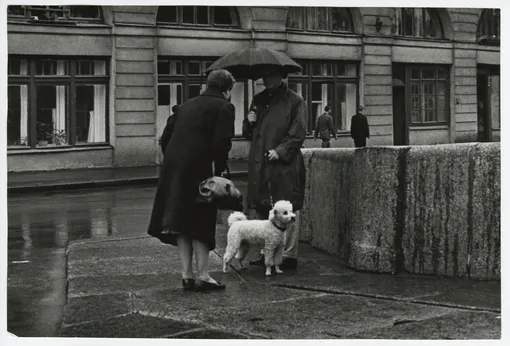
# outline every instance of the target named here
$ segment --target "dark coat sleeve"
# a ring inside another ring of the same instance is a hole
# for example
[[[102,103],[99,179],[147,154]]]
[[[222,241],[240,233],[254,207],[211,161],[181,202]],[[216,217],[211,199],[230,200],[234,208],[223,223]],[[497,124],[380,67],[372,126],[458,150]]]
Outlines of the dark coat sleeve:
[[[356,119],[355,116],[353,116],[351,117],[350,134],[351,138],[354,138],[355,137],[354,133],[355,127],[355,123]]]
[[[333,135],[336,140],[337,137],[337,131],[333,121],[333,118],[331,117],[329,117],[328,122],[330,131]]]
[[[170,117],[167,121],[167,125],[166,125],[160,140],[161,149],[163,153],[164,154],[166,147],[168,144],[170,140],[173,133],[178,116],[176,112],[174,115]]]
[[[370,136],[369,129],[368,121],[366,117],[365,116],[364,121],[365,133],[367,138],[371,137]]]
[[[292,111],[291,118],[291,123],[288,131],[286,137],[284,137],[281,143],[274,149],[277,153],[280,159],[285,162],[290,162],[301,148],[306,138],[306,112],[305,105],[302,99],[299,101]]]
[[[215,127],[213,141],[214,168],[216,176],[221,176],[221,173],[225,170],[227,166],[228,154],[232,146],[231,140],[234,135],[235,108],[230,102],[221,108]]]
[[[246,114],[243,121],[242,132],[243,137],[251,142],[253,133],[254,126],[248,122],[247,114]],[[252,106],[251,104],[249,109],[252,109],[253,104]]]

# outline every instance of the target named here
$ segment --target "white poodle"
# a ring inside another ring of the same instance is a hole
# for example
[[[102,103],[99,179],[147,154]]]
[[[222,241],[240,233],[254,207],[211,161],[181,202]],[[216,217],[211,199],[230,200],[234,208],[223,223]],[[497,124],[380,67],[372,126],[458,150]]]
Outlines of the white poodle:
[[[227,247],[223,259],[223,270],[226,274],[229,265],[234,257],[240,262],[242,268],[244,268],[243,260],[248,253],[250,245],[263,245],[266,269],[266,276],[271,276],[271,268],[274,264],[277,273],[283,273],[278,266],[282,263],[284,244],[284,233],[288,225],[295,220],[296,216],[293,212],[293,208],[291,203],[287,201],[278,201],[270,212],[268,220],[248,220],[244,214],[239,212],[233,212],[228,218],[228,222],[229,228],[227,238]]]

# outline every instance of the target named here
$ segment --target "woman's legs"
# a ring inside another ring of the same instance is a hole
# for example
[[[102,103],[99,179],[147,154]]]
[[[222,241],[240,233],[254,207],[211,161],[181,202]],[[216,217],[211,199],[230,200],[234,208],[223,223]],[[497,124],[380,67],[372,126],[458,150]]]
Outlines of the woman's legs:
[[[193,239],[193,248],[195,252],[197,272],[197,278],[200,280],[213,283],[217,283],[217,281],[210,277],[209,272],[209,253],[210,251],[208,246],[204,243],[200,241]]]
[[[194,277],[193,273],[192,264],[193,253],[192,240],[188,237],[184,235],[177,235],[177,245],[182,267],[182,279],[190,279]]]

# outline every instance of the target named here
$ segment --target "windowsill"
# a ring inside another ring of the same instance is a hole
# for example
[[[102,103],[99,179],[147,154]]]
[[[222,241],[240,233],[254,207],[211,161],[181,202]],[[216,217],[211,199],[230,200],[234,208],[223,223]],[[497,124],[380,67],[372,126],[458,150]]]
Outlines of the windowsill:
[[[414,41],[433,42],[444,43],[453,42],[449,39],[445,38],[428,38],[424,37],[408,36],[398,35],[394,34],[393,37],[395,39],[400,39],[408,41]]]
[[[38,21],[26,19],[25,18],[21,19],[17,19],[9,18],[7,24],[12,24],[31,25],[29,26],[38,25],[44,26],[71,27],[76,27],[99,28],[110,28],[113,26],[111,25],[95,21],[87,22],[63,21],[59,22],[45,21]]]
[[[177,24],[162,23],[158,23],[156,28],[167,29],[174,29],[197,30],[209,30],[228,31],[247,32],[247,29],[243,29],[238,26],[230,26],[232,27],[221,25],[222,26],[207,25],[182,24],[184,25]]]
[[[332,36],[336,37],[340,36],[355,37],[359,37],[362,35],[353,32],[345,31],[309,31],[301,29],[295,29],[287,28],[286,32],[287,31],[290,35],[290,33],[295,34],[303,34],[311,36],[318,36],[316,35],[325,36]]]
[[[74,146],[76,147],[68,146],[55,146],[39,147],[34,149],[30,148],[22,149],[19,147],[12,148],[8,148],[7,153],[9,155],[37,154],[58,153],[64,152],[83,151],[106,150],[110,150],[114,148],[108,144],[103,145],[87,146]]]
[[[444,124],[433,124],[429,125],[418,125],[410,126],[409,129],[410,131],[414,131],[437,130],[442,130],[447,129],[450,127],[448,125]]]

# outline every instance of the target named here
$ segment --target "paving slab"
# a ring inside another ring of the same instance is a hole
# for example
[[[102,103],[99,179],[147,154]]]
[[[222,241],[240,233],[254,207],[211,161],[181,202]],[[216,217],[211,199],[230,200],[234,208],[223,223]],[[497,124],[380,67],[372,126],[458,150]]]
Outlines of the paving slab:
[[[394,320],[402,319],[422,320],[450,313],[452,309],[438,307],[386,301],[378,299],[337,295],[323,294],[286,301],[263,304],[251,304],[224,308],[219,306],[214,310],[209,311],[200,318],[206,323],[222,327],[228,327],[231,332],[240,332],[257,335],[262,334],[270,338],[281,339],[313,339],[336,338],[357,331],[361,332],[369,328],[391,326]]]
[[[63,321],[64,325],[71,325],[76,323],[80,323],[106,320],[121,315],[125,315],[132,312],[131,298],[129,294],[123,293],[125,294],[108,294],[83,297],[75,297],[68,299],[68,300]]]
[[[347,335],[347,338],[366,339],[441,339],[443,340],[454,339],[458,340],[501,339],[501,315],[487,312],[476,312],[456,311],[449,314],[420,321],[414,321],[410,320],[405,323],[383,328],[375,328],[360,333]]]
[[[135,313],[111,318],[105,320],[67,326],[62,328],[60,336],[65,337],[83,337],[106,338],[160,338],[189,329],[195,329],[201,325],[148,316],[144,316],[139,314]]]
[[[273,287],[262,284],[245,283],[240,281],[233,275],[217,276],[219,275],[212,275],[227,285],[226,291],[212,292],[195,292],[183,291],[181,287],[176,286],[165,290],[151,291],[140,292],[133,294],[133,304],[135,311],[160,317],[193,321],[201,321],[211,314],[215,314],[219,309],[232,308],[237,308],[255,305],[271,305],[283,301],[292,301],[303,297],[307,297],[317,295],[317,293],[305,291],[293,290],[285,288]]]
[[[231,333],[221,330],[217,330],[211,329],[203,328],[201,329],[191,330],[188,332],[184,332],[169,336],[168,338],[185,339],[250,339],[251,337],[246,335]]]
[[[491,310],[492,311],[501,311],[501,281],[485,281],[463,280],[462,286],[457,288],[453,286],[448,291],[435,295],[420,297],[417,301],[422,302],[442,304],[449,306],[461,306],[467,308]]]
[[[104,295],[120,293],[138,292],[144,290],[162,290],[171,287],[176,287],[181,285],[181,274],[170,274],[166,273],[164,274],[123,275],[109,276],[106,280],[103,276],[95,277],[77,277],[68,280],[68,298],[96,295]]]

